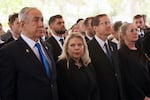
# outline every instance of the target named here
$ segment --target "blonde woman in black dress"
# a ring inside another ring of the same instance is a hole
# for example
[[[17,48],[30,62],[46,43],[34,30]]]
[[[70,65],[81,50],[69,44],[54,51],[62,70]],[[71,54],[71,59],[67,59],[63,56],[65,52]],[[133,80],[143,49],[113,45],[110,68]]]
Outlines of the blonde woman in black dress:
[[[93,67],[91,63],[91,59],[90,59],[88,51],[86,42],[83,36],[79,33],[75,32],[76,33],[70,33],[65,40],[62,53],[59,57],[59,59],[56,65],[57,65],[57,73],[58,79],[57,77],[59,95],[59,99],[62,100],[100,100],[96,81],[95,73]]]

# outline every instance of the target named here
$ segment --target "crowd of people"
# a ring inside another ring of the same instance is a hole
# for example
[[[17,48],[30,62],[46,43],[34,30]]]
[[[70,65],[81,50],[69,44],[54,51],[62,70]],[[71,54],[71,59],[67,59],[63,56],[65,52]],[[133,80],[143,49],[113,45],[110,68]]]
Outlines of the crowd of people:
[[[4,32],[2,28],[2,24],[0,24],[0,100],[150,100],[150,28],[146,24],[146,16],[141,14],[135,15],[132,23],[119,21],[112,23],[109,16],[106,14],[99,14],[94,16],[90,16],[85,19],[79,18],[71,28],[67,30],[65,26],[65,22],[62,15],[55,15],[50,17],[48,23],[48,27],[44,27],[42,11],[34,7],[25,7],[20,10],[20,12],[11,14],[8,19],[8,24],[11,29],[6,32]]]

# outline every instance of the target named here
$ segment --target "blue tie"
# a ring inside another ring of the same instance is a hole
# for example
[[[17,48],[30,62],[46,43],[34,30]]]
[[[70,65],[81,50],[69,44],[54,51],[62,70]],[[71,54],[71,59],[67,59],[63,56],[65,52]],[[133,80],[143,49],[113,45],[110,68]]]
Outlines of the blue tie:
[[[50,66],[45,56],[42,51],[41,46],[39,43],[36,43],[35,46],[37,47],[40,57],[41,60],[44,65],[46,73],[49,79],[50,79]]]
[[[112,62],[111,53],[111,52],[106,42],[104,45],[106,50],[107,54],[106,54],[110,61],[111,62]]]

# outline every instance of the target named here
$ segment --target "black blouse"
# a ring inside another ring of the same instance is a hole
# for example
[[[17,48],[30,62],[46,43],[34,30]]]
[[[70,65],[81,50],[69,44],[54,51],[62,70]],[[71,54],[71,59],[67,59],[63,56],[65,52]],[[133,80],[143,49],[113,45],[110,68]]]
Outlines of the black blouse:
[[[82,63],[82,65],[79,69],[75,64],[74,60],[71,59],[69,62],[69,70],[67,67],[67,62],[66,60],[62,60],[58,62],[57,63],[57,79],[59,95],[59,99],[62,100],[99,100],[99,95],[96,80],[95,73],[92,64],[89,64],[86,68]]]
[[[144,100],[144,97],[147,96],[149,97],[150,95],[150,83],[149,70],[148,66],[149,67],[148,63],[145,58],[144,55],[140,54],[138,50],[131,50],[126,46],[124,45],[123,47],[119,49],[120,64],[122,77],[125,91],[126,91],[127,100]]]

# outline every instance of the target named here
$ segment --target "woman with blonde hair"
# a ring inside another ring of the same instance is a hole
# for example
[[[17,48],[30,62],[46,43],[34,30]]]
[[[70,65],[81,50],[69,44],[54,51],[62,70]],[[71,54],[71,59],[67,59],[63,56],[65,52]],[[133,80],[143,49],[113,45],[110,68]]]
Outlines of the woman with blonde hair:
[[[91,59],[90,59],[88,50],[86,42],[83,36],[78,32],[71,32],[66,38],[63,47],[62,53],[59,57],[57,64],[57,79],[59,95],[59,99],[62,100],[99,100],[99,95],[96,80],[95,73],[93,67],[91,63]]]

